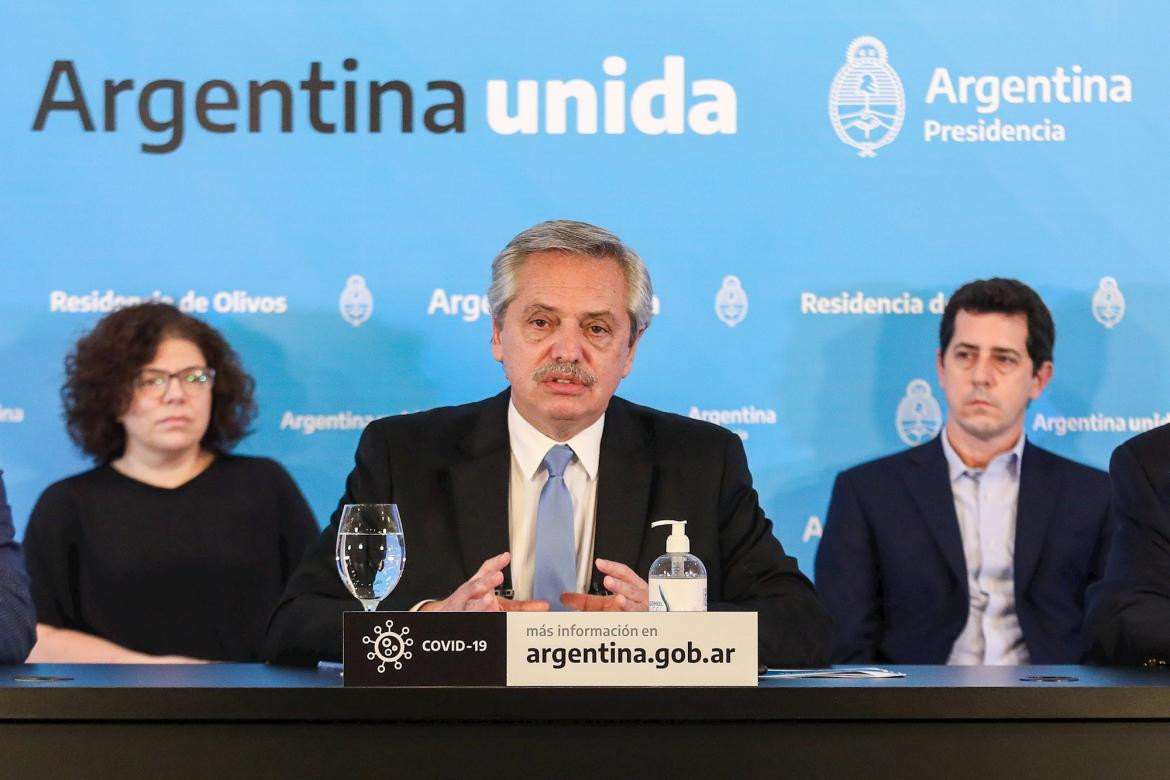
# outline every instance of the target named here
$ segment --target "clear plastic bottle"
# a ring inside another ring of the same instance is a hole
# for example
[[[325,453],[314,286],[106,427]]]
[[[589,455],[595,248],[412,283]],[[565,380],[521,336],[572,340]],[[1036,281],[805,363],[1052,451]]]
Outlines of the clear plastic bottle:
[[[690,553],[689,539],[685,533],[686,521],[664,520],[651,523],[652,527],[672,523],[673,529],[667,540],[667,552],[654,561],[649,572],[649,611],[706,611],[707,573],[704,565],[700,559]]]

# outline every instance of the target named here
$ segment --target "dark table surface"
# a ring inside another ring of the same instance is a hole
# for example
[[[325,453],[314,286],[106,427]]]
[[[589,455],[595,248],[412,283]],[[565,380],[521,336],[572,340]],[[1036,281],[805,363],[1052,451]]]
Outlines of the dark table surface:
[[[343,688],[338,671],[239,664],[179,666],[95,665],[40,665],[0,666],[0,721],[150,720],[327,721],[464,722],[649,721],[732,720],[736,721],[879,720],[1170,720],[1170,671],[1064,666],[989,667],[906,666],[889,668],[907,673],[905,678],[860,680],[823,679],[767,680],[752,688]],[[1074,677],[1060,682],[1024,681],[1021,677]]]
[[[380,776],[505,778],[540,777],[604,779],[665,777],[934,778],[1165,778],[1170,764],[1170,673],[1158,670],[1069,667],[898,667],[905,679],[769,681],[747,688],[343,688],[338,671],[217,664],[194,666],[0,666],[0,777],[240,777],[259,778]],[[1073,677],[1066,682],[1025,682],[1031,676]]]

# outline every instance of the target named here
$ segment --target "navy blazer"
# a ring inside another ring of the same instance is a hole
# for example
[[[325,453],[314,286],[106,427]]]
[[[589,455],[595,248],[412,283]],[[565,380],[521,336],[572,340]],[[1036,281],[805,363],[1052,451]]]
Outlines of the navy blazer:
[[[846,470],[837,476],[816,561],[816,586],[835,621],[833,656],[834,662],[880,662],[910,664],[944,664],[967,621],[969,606],[966,565],[947,463],[940,437],[929,443]],[[1101,577],[1111,533],[1108,511],[1108,481],[1105,473],[1056,455],[1026,442],[1022,455],[1015,542],[1014,583],[1017,615],[1031,662],[1043,664],[1076,663],[1082,659],[1080,634],[1087,586]]]
[[[1089,660],[1101,663],[1131,664],[1150,663],[1157,665],[1170,664],[1170,425],[1165,425],[1130,439],[1115,450],[1111,459],[1112,511],[1116,529],[1104,579],[1090,590],[1086,634],[1090,642]]]
[[[35,640],[35,614],[29,590],[28,579],[18,545],[13,539],[14,533],[11,513],[2,479],[0,479],[0,664],[20,663],[25,660]]]

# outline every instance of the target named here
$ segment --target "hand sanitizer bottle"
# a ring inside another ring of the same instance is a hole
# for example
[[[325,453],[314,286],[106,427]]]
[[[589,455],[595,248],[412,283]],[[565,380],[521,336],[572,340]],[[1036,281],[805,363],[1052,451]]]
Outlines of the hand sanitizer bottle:
[[[662,520],[650,524],[654,527],[671,523],[673,528],[666,545],[667,552],[654,561],[649,572],[649,611],[706,611],[707,573],[704,564],[695,556],[690,553],[689,539],[685,534],[686,521]]]

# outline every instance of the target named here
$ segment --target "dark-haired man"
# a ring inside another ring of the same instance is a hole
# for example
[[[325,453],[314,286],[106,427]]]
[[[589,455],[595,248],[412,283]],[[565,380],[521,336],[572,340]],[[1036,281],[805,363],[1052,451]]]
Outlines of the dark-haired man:
[[[0,479],[0,663],[7,664],[24,662],[35,640],[35,617],[29,590],[28,580],[18,546],[13,539],[13,526],[11,513],[2,479]]]
[[[1040,396],[1052,377],[1055,331],[1050,312],[1037,294],[1019,281],[999,278],[967,283],[950,298],[941,322],[937,370],[949,411],[943,433],[929,443],[849,469],[837,475],[816,564],[816,584],[836,623],[833,658],[839,662],[987,664],[1075,663],[1081,660],[1080,630],[1086,587],[1101,576],[1111,530],[1108,521],[1108,484],[1104,473],[1035,447],[1024,437],[1024,414],[1030,401]]]

